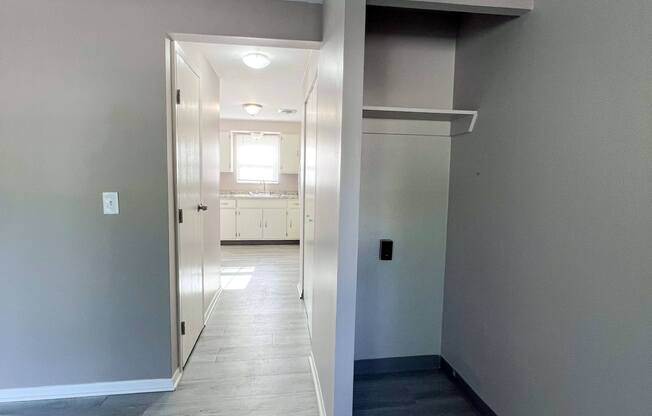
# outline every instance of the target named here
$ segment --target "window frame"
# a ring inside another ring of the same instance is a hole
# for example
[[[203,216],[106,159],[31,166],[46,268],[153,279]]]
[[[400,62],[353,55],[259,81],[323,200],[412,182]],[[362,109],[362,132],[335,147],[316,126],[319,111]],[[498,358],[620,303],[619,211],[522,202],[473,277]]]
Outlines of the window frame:
[[[234,164],[235,182],[239,184],[280,184],[281,166],[281,157],[282,135],[280,132],[268,131],[235,130],[234,130],[230,132],[232,145],[235,149],[235,162]],[[240,150],[240,144],[238,139],[238,135],[247,135],[251,136],[255,135],[266,136],[276,136],[278,140],[276,159],[276,181],[260,180],[240,180],[240,164],[239,160]]]

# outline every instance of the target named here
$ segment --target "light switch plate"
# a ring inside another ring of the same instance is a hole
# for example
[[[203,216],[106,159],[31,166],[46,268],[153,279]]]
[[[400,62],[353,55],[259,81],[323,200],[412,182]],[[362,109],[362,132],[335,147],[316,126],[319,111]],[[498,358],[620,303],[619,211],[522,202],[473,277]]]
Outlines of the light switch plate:
[[[103,192],[102,196],[103,204],[103,213],[106,215],[119,215],[119,200],[117,192]]]

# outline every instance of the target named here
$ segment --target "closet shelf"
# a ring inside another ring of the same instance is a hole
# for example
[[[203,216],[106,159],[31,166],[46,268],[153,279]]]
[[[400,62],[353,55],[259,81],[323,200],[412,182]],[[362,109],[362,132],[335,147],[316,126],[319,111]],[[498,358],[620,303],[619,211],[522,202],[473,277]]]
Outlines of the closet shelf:
[[[451,123],[450,137],[472,132],[475,126],[478,115],[478,111],[468,110],[448,110],[417,108],[391,107],[371,106],[363,106],[363,118],[368,119],[403,120],[438,121]]]
[[[525,14],[533,10],[534,4],[534,0],[367,0],[368,5],[386,6],[393,7],[417,9],[426,9],[454,12],[473,13],[518,16]]]

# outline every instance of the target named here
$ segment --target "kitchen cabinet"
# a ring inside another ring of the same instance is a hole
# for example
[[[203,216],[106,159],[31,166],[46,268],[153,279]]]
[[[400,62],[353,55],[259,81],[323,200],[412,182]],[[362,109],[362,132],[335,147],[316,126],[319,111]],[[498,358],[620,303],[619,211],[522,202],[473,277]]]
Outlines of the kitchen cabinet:
[[[220,200],[220,240],[235,240],[237,236],[236,235],[236,200]]]
[[[236,240],[236,209],[222,208],[220,210],[220,240]]]
[[[300,239],[300,208],[287,208],[287,239],[292,240],[296,240]]]
[[[263,240],[300,240],[299,230],[300,224],[300,202],[296,199],[276,199],[242,198],[240,199],[221,199],[220,204],[220,235],[222,241],[231,241],[246,240],[250,241]]]
[[[281,136],[280,157],[280,172],[284,174],[299,174],[300,158],[300,136],[296,134],[285,134]]]
[[[232,137],[229,131],[220,131],[220,172],[230,173],[234,172],[233,153],[233,142]]]
[[[242,240],[262,240],[262,209],[258,208],[238,208],[236,217],[237,239]]]
[[[268,240],[282,240],[286,239],[287,230],[286,227],[287,208],[265,208],[263,211],[263,239]]]

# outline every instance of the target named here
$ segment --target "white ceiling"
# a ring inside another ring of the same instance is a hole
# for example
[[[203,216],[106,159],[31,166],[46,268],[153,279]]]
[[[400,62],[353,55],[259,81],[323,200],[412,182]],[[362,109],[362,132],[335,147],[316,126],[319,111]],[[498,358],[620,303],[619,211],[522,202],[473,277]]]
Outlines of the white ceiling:
[[[302,84],[311,51],[306,49],[298,49],[267,47],[252,47],[240,45],[212,44],[194,44],[201,50],[211,64],[221,80],[221,92],[220,105],[222,118],[233,119],[287,121],[300,121],[303,101]],[[242,62],[242,57],[249,52],[261,52],[267,55],[271,60],[271,64],[263,69],[251,69]],[[257,116],[250,116],[243,110],[242,105],[250,102],[264,105],[262,110]],[[278,112],[278,108],[292,108],[298,111],[292,115],[285,115]]]

